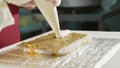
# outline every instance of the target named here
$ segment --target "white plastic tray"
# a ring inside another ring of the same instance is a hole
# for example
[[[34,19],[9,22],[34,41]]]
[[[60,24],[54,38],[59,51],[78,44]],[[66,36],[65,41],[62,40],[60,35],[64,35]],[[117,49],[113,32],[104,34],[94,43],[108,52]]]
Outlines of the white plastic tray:
[[[94,37],[94,41],[94,42],[81,48],[80,48],[73,53],[66,56],[61,57],[59,58],[53,59],[49,59],[49,58],[46,60],[38,61],[34,62],[31,58],[28,59],[22,63],[20,64],[22,65],[4,65],[0,63],[0,68],[28,68],[41,68],[39,67],[46,68],[114,68],[112,67],[116,68],[120,68],[120,63],[119,65],[120,58],[119,60],[120,54],[120,46],[119,42],[120,40],[118,39],[113,38],[108,35],[105,34],[110,34],[108,33],[100,32],[96,35],[90,35],[93,33],[91,32],[86,32],[82,31],[84,32],[78,31],[71,31],[74,32],[81,33],[85,33],[92,36],[90,37]],[[21,42],[14,44],[10,46],[6,47],[2,49],[0,49],[0,53],[3,54],[7,52],[9,50],[11,50],[17,47],[17,45],[21,43]],[[94,36],[99,36],[97,35],[101,34],[106,35],[105,38],[104,37],[100,38],[101,37],[96,37]],[[27,40],[24,41],[29,41],[34,39],[40,36],[36,36],[36,37],[31,38]],[[113,36],[118,34],[113,33]],[[109,38],[106,38],[106,36],[109,36]],[[49,33],[44,33],[47,34]],[[36,57],[35,59],[37,59]],[[29,62],[31,63],[28,63]],[[25,64],[27,65],[24,65]],[[33,66],[35,67],[32,67]]]

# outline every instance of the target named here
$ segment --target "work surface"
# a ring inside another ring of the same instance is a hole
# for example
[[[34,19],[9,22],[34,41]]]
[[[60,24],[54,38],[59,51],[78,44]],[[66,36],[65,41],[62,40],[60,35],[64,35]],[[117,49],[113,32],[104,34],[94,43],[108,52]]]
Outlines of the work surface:
[[[93,43],[90,44],[82,47],[76,50],[77,51],[73,53],[68,55],[59,57],[45,56],[40,56],[31,57],[27,56],[20,52],[20,49],[17,49],[16,51],[16,47],[19,43],[14,44],[8,47],[1,49],[0,50],[0,68],[4,67],[5,68],[11,67],[12,68],[16,67],[19,68],[51,68],[120,68],[120,63],[119,65],[120,59],[119,60],[120,54],[120,32],[106,32],[90,31],[74,31],[72,32],[84,33],[90,35],[92,38],[93,36]],[[37,38],[37,36],[30,39],[26,40],[27,41],[31,40],[35,38]],[[7,52],[5,51],[9,50],[11,51]],[[10,50],[11,48],[13,50]],[[43,59],[40,58],[42,57]],[[76,43],[75,45],[77,45]]]

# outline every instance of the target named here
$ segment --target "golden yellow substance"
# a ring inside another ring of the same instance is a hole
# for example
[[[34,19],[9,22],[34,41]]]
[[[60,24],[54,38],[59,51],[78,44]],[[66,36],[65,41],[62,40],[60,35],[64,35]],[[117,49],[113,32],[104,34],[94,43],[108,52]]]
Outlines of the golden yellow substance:
[[[48,67],[40,67],[38,66],[42,64],[42,61],[48,61],[49,63],[53,62],[52,63],[58,60],[57,59],[57,58],[61,58],[63,56],[51,55],[46,55],[34,54],[24,53],[22,49],[20,48],[22,47],[20,47],[7,51],[3,52],[5,53],[0,53],[0,65],[3,65],[8,66],[6,65],[10,66],[8,65],[12,66],[10,65],[15,66],[16,66],[16,68],[18,67],[19,68],[19,67],[24,68],[50,68]],[[27,61],[29,62],[26,62]]]
[[[43,36],[41,36],[41,37],[34,40],[28,42],[24,42],[21,44],[19,45],[24,48],[24,47],[29,49],[29,52],[27,52],[33,54],[36,52],[33,50],[37,49],[50,51],[52,54],[56,54],[60,49],[72,43],[73,42],[86,36],[85,34],[73,33],[70,34],[62,38],[56,38],[54,33],[50,33],[50,34]]]
[[[29,45],[27,53],[28,52],[30,54],[36,54],[35,49],[35,48],[34,44],[29,44],[28,47]]]

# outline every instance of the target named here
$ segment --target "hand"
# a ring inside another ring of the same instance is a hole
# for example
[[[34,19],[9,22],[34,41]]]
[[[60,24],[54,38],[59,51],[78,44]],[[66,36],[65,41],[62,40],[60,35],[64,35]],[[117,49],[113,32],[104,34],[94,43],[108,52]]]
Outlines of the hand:
[[[26,9],[30,10],[36,7],[36,6],[33,0],[27,3],[22,5],[21,7]]]
[[[61,0],[46,0],[48,1],[52,1],[55,6],[59,6],[61,4]]]

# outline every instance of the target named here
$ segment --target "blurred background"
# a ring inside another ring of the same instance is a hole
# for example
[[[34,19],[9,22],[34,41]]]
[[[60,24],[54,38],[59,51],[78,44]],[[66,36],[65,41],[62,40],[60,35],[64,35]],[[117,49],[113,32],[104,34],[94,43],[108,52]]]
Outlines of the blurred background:
[[[120,7],[119,9],[120,4],[120,0],[62,0],[61,6],[57,7],[59,16],[60,26],[62,30],[66,29],[75,30],[79,30],[96,31],[120,31]],[[40,34],[51,30],[51,29],[46,20],[38,9],[39,8],[36,8],[32,10],[28,10],[22,9],[20,7],[19,13],[20,11],[19,27],[21,35],[21,40],[23,40]]]

